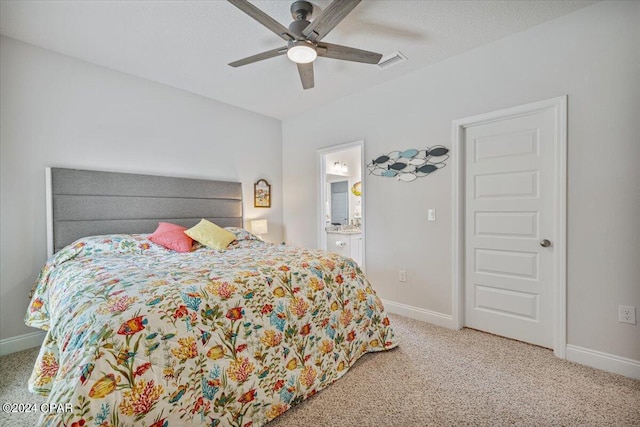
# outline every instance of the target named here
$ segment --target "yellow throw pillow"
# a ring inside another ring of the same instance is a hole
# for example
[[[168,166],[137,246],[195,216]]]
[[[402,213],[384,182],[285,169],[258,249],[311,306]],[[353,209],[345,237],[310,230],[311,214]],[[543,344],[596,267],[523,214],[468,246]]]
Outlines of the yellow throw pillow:
[[[235,235],[228,231],[205,219],[202,219],[198,224],[183,232],[194,240],[206,246],[219,250],[225,249],[231,242],[235,240]]]

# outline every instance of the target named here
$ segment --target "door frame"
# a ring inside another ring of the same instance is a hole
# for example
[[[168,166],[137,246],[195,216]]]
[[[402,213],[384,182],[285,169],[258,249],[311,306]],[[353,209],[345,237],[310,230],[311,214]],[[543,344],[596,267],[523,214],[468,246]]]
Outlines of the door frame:
[[[567,286],[566,242],[567,224],[567,95],[455,120],[452,123],[452,216],[452,316],[453,324],[458,330],[465,326],[465,269],[466,263],[464,254],[465,246],[465,220],[465,173],[466,169],[465,156],[465,128],[497,121],[509,117],[523,116],[549,109],[554,109],[557,122],[556,172],[555,199],[555,218],[554,263],[557,267],[555,274],[555,288],[553,292],[553,349],[555,356],[562,359],[566,358],[567,312],[566,302]]]
[[[366,192],[365,175],[365,166],[364,139],[316,150],[317,151],[318,165],[318,199],[317,222],[317,244],[320,249],[326,249],[327,243],[326,239],[325,222],[326,193],[327,189],[326,178],[326,155],[355,148],[359,148],[360,153],[361,171],[361,226],[362,244],[361,263],[360,268],[365,272],[366,260],[366,242],[365,238],[366,234],[366,219],[365,198]]]

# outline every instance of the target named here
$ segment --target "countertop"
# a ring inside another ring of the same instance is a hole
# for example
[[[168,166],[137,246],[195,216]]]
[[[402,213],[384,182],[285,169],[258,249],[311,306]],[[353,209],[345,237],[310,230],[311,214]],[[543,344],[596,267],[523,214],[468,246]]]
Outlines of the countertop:
[[[329,234],[335,234],[350,235],[361,234],[361,229],[354,229],[350,230],[327,230],[326,232]]]

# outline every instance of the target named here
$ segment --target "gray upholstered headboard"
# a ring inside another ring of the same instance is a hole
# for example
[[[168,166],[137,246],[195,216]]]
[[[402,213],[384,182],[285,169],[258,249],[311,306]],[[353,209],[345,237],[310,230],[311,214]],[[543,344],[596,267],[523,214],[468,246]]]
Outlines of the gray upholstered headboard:
[[[221,226],[243,227],[242,183],[208,180],[59,168],[47,168],[47,192],[48,252],[49,256],[79,238],[94,235],[125,233],[153,233],[159,221],[168,222],[190,227],[205,218]]]

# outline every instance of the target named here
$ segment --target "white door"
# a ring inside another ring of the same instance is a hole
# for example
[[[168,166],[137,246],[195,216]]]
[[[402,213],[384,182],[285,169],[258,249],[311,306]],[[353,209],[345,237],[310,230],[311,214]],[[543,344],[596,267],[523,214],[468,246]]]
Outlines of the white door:
[[[554,298],[557,285],[555,247],[558,177],[557,151],[560,137],[557,109],[547,108],[541,110],[514,114],[506,110],[502,117],[465,127],[463,141],[465,172],[464,192],[465,196],[464,240],[465,274],[464,298],[465,302],[465,326],[550,348],[554,348]]]

